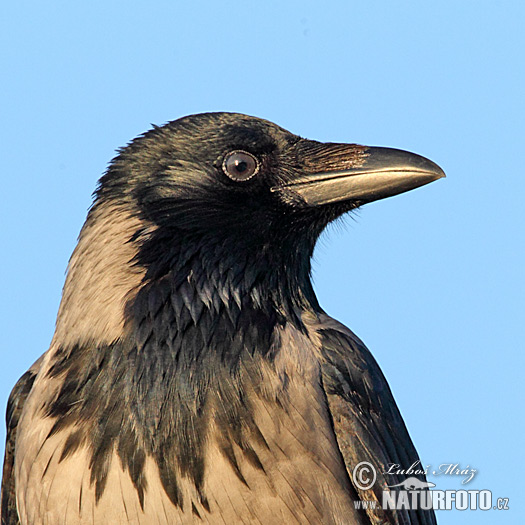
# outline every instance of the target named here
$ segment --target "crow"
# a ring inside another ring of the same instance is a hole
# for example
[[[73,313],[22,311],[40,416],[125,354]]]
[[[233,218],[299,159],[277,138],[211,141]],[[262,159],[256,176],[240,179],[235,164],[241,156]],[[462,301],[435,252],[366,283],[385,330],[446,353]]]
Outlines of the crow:
[[[306,140],[262,119],[234,113],[209,113],[188,116],[148,131],[120,150],[102,177],[70,261],[51,347],[21,378],[12,391],[7,408],[7,438],[2,487],[1,524],[271,524],[435,524],[433,510],[381,508],[382,492],[390,485],[404,482],[405,476],[384,474],[392,463],[409,466],[419,459],[382,372],[360,338],[321,310],[311,283],[311,258],[318,236],[331,221],[369,202],[404,192],[444,177],[443,171],[428,159],[402,150]],[[370,476],[355,472],[366,461]]]

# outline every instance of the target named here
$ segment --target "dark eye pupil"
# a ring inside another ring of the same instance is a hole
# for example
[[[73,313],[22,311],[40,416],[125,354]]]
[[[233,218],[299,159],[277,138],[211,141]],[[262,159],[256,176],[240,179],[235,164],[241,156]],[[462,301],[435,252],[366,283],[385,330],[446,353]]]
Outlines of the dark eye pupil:
[[[239,173],[243,173],[247,168],[248,167],[246,162],[244,161],[236,161],[236,168]]]
[[[228,177],[236,181],[245,181],[250,179],[257,173],[259,165],[257,159],[252,154],[242,151],[236,150],[238,151],[233,151],[226,155],[223,162],[223,171]]]

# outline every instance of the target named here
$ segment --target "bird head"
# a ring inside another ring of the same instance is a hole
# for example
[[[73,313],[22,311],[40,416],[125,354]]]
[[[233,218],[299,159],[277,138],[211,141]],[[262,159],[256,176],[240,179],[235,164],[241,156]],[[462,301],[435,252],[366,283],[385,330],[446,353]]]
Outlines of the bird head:
[[[181,282],[193,274],[193,280],[228,284],[230,291],[240,287],[248,294],[257,283],[265,283],[264,289],[292,297],[307,297],[307,302],[316,303],[310,281],[310,258],[319,235],[330,221],[364,204],[409,190],[443,177],[444,173],[436,164],[421,156],[394,149],[369,147],[353,144],[323,143],[301,138],[268,121],[235,113],[209,113],[189,116],[152,129],[121,149],[100,181],[92,207],[70,265],[70,276],[79,280],[93,276],[99,283],[86,283],[92,297],[103,297],[105,287],[115,287],[114,280],[123,280],[123,267],[127,265],[129,280],[122,284],[121,302],[125,301],[124,291],[170,275]],[[100,258],[97,268],[87,271],[82,261],[89,249],[91,259]],[[111,265],[120,267],[113,278],[101,279],[101,274],[111,275]],[[87,293],[78,282],[70,290],[81,290],[83,303]],[[104,301],[96,299],[102,311]],[[63,297],[68,295],[68,282]]]
[[[322,143],[301,138],[265,120],[233,113],[209,113],[186,117],[154,129],[134,141],[114,160],[97,193],[99,199],[128,200],[139,217],[153,227],[155,242],[161,241],[163,255],[179,253],[184,244],[192,243],[214,248],[220,255],[233,263],[236,257],[254,256],[258,258],[270,252],[275,256],[279,253],[297,254],[309,258],[319,234],[329,222],[346,212],[372,201],[401,193],[425,184],[444,176],[442,170],[434,163],[418,155],[394,149],[369,147],[352,144]],[[146,251],[154,258],[159,254],[150,245]],[[145,256],[143,262],[150,265],[156,262]]]

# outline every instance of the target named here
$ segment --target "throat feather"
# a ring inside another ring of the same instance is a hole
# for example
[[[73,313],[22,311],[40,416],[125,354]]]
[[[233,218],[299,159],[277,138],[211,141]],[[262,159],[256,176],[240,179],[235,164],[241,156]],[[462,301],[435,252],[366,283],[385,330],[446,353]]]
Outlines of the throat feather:
[[[57,352],[48,376],[59,380],[61,384],[57,397],[43,407],[47,416],[57,419],[50,434],[68,431],[61,459],[66,459],[80,447],[87,446],[91,453],[91,482],[95,485],[97,500],[104,495],[112,455],[116,452],[134,484],[141,506],[148,486],[145,471],[146,458],[151,456],[157,465],[164,489],[175,506],[186,505],[182,479],[190,480],[200,508],[208,507],[204,486],[206,463],[206,447],[213,438],[241,481],[242,474],[232,447],[241,451],[251,465],[262,469],[262,465],[250,443],[266,444],[255,422],[251,397],[248,391],[266,395],[262,386],[261,363],[271,367],[279,345],[279,334],[285,323],[284,318],[277,309],[257,307],[248,295],[239,302],[229,295],[227,299],[215,293],[211,301],[191,283],[180,285],[167,278],[144,286],[127,308],[129,335],[117,342],[96,347],[84,344]],[[210,436],[212,427],[217,435]]]

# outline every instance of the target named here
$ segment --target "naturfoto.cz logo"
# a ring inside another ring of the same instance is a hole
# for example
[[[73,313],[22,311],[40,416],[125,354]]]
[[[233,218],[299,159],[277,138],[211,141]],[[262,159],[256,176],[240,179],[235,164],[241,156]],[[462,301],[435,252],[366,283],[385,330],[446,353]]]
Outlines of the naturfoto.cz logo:
[[[386,510],[454,510],[508,510],[509,498],[493,498],[491,490],[445,490],[433,489],[437,484],[417,478],[417,475],[428,474],[430,466],[425,469],[418,468],[418,462],[405,470],[400,469],[398,465],[392,464],[383,474],[411,475],[399,483],[390,485],[382,491],[382,501],[372,500],[361,500],[353,502],[356,509],[373,510],[380,507]],[[358,489],[365,491],[373,487],[377,480],[377,472],[372,464],[364,461],[356,465],[352,473],[353,482]],[[433,475],[445,474],[465,476],[461,484],[465,484],[473,479],[477,471],[469,467],[462,469],[456,464],[442,464],[438,470],[431,471]]]

